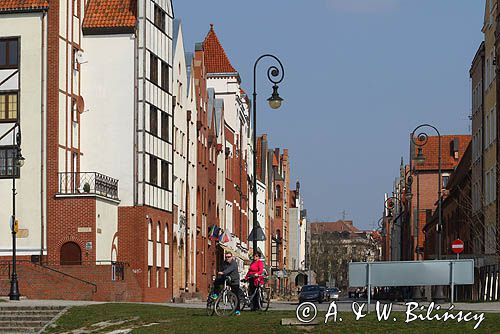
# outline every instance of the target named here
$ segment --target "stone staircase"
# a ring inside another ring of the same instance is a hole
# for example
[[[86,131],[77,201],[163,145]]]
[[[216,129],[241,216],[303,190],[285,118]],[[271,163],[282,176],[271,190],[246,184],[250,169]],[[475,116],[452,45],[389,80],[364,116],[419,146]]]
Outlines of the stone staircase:
[[[4,334],[13,333],[40,333],[45,326],[57,318],[66,308],[62,306],[0,306],[0,333]]]
[[[182,292],[180,296],[180,297],[175,298],[174,303],[183,303],[194,304],[201,303],[204,301],[201,294],[199,293],[190,293]]]

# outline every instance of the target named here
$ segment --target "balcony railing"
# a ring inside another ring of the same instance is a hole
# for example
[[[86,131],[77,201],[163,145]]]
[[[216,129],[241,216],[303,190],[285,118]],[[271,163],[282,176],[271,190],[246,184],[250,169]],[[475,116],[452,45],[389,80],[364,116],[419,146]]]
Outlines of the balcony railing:
[[[81,172],[77,173],[67,172],[59,173],[59,194],[67,194],[78,195],[93,194],[116,200],[118,200],[118,180],[96,172]]]

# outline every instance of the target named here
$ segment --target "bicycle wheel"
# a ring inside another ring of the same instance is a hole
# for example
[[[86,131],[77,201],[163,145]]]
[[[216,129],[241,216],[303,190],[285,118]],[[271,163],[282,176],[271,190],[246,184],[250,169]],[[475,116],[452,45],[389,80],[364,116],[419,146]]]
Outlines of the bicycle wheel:
[[[250,305],[249,303],[248,292],[246,288],[242,288],[241,290],[240,303],[240,309],[243,310]]]
[[[229,316],[233,314],[235,312],[238,300],[236,295],[232,292],[228,290],[226,290],[218,297],[215,303],[215,313],[219,316]]]
[[[215,311],[215,306],[214,308],[215,302],[211,297],[212,296],[208,296],[207,301],[206,307],[206,311],[208,316],[212,316],[213,315]]]
[[[266,288],[261,288],[260,290],[260,294],[259,305],[261,310],[263,311],[267,311],[269,307],[270,303],[270,291]]]

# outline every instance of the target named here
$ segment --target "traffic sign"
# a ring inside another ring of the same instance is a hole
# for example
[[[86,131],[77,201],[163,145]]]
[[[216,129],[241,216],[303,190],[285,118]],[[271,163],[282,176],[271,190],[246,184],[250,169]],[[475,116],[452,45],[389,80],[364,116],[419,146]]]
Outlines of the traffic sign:
[[[462,240],[458,239],[457,239],[453,241],[451,245],[452,251],[456,254],[460,254],[464,249],[464,243]]]

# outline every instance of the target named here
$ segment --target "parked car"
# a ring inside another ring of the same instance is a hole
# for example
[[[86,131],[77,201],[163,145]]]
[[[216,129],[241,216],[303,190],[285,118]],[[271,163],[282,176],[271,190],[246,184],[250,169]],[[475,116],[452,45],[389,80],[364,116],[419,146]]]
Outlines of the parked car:
[[[307,285],[303,286],[299,294],[299,303],[302,303],[306,301],[312,302],[317,301],[318,303],[322,303],[325,299],[325,296],[324,291],[327,289],[323,290],[319,285]]]
[[[324,286],[320,286],[320,289],[323,296],[323,300],[326,301],[330,301],[330,297],[328,291],[327,293],[327,288]]]
[[[328,294],[329,300],[338,300],[341,292],[342,291],[335,287],[331,288],[326,289],[326,293]]]

